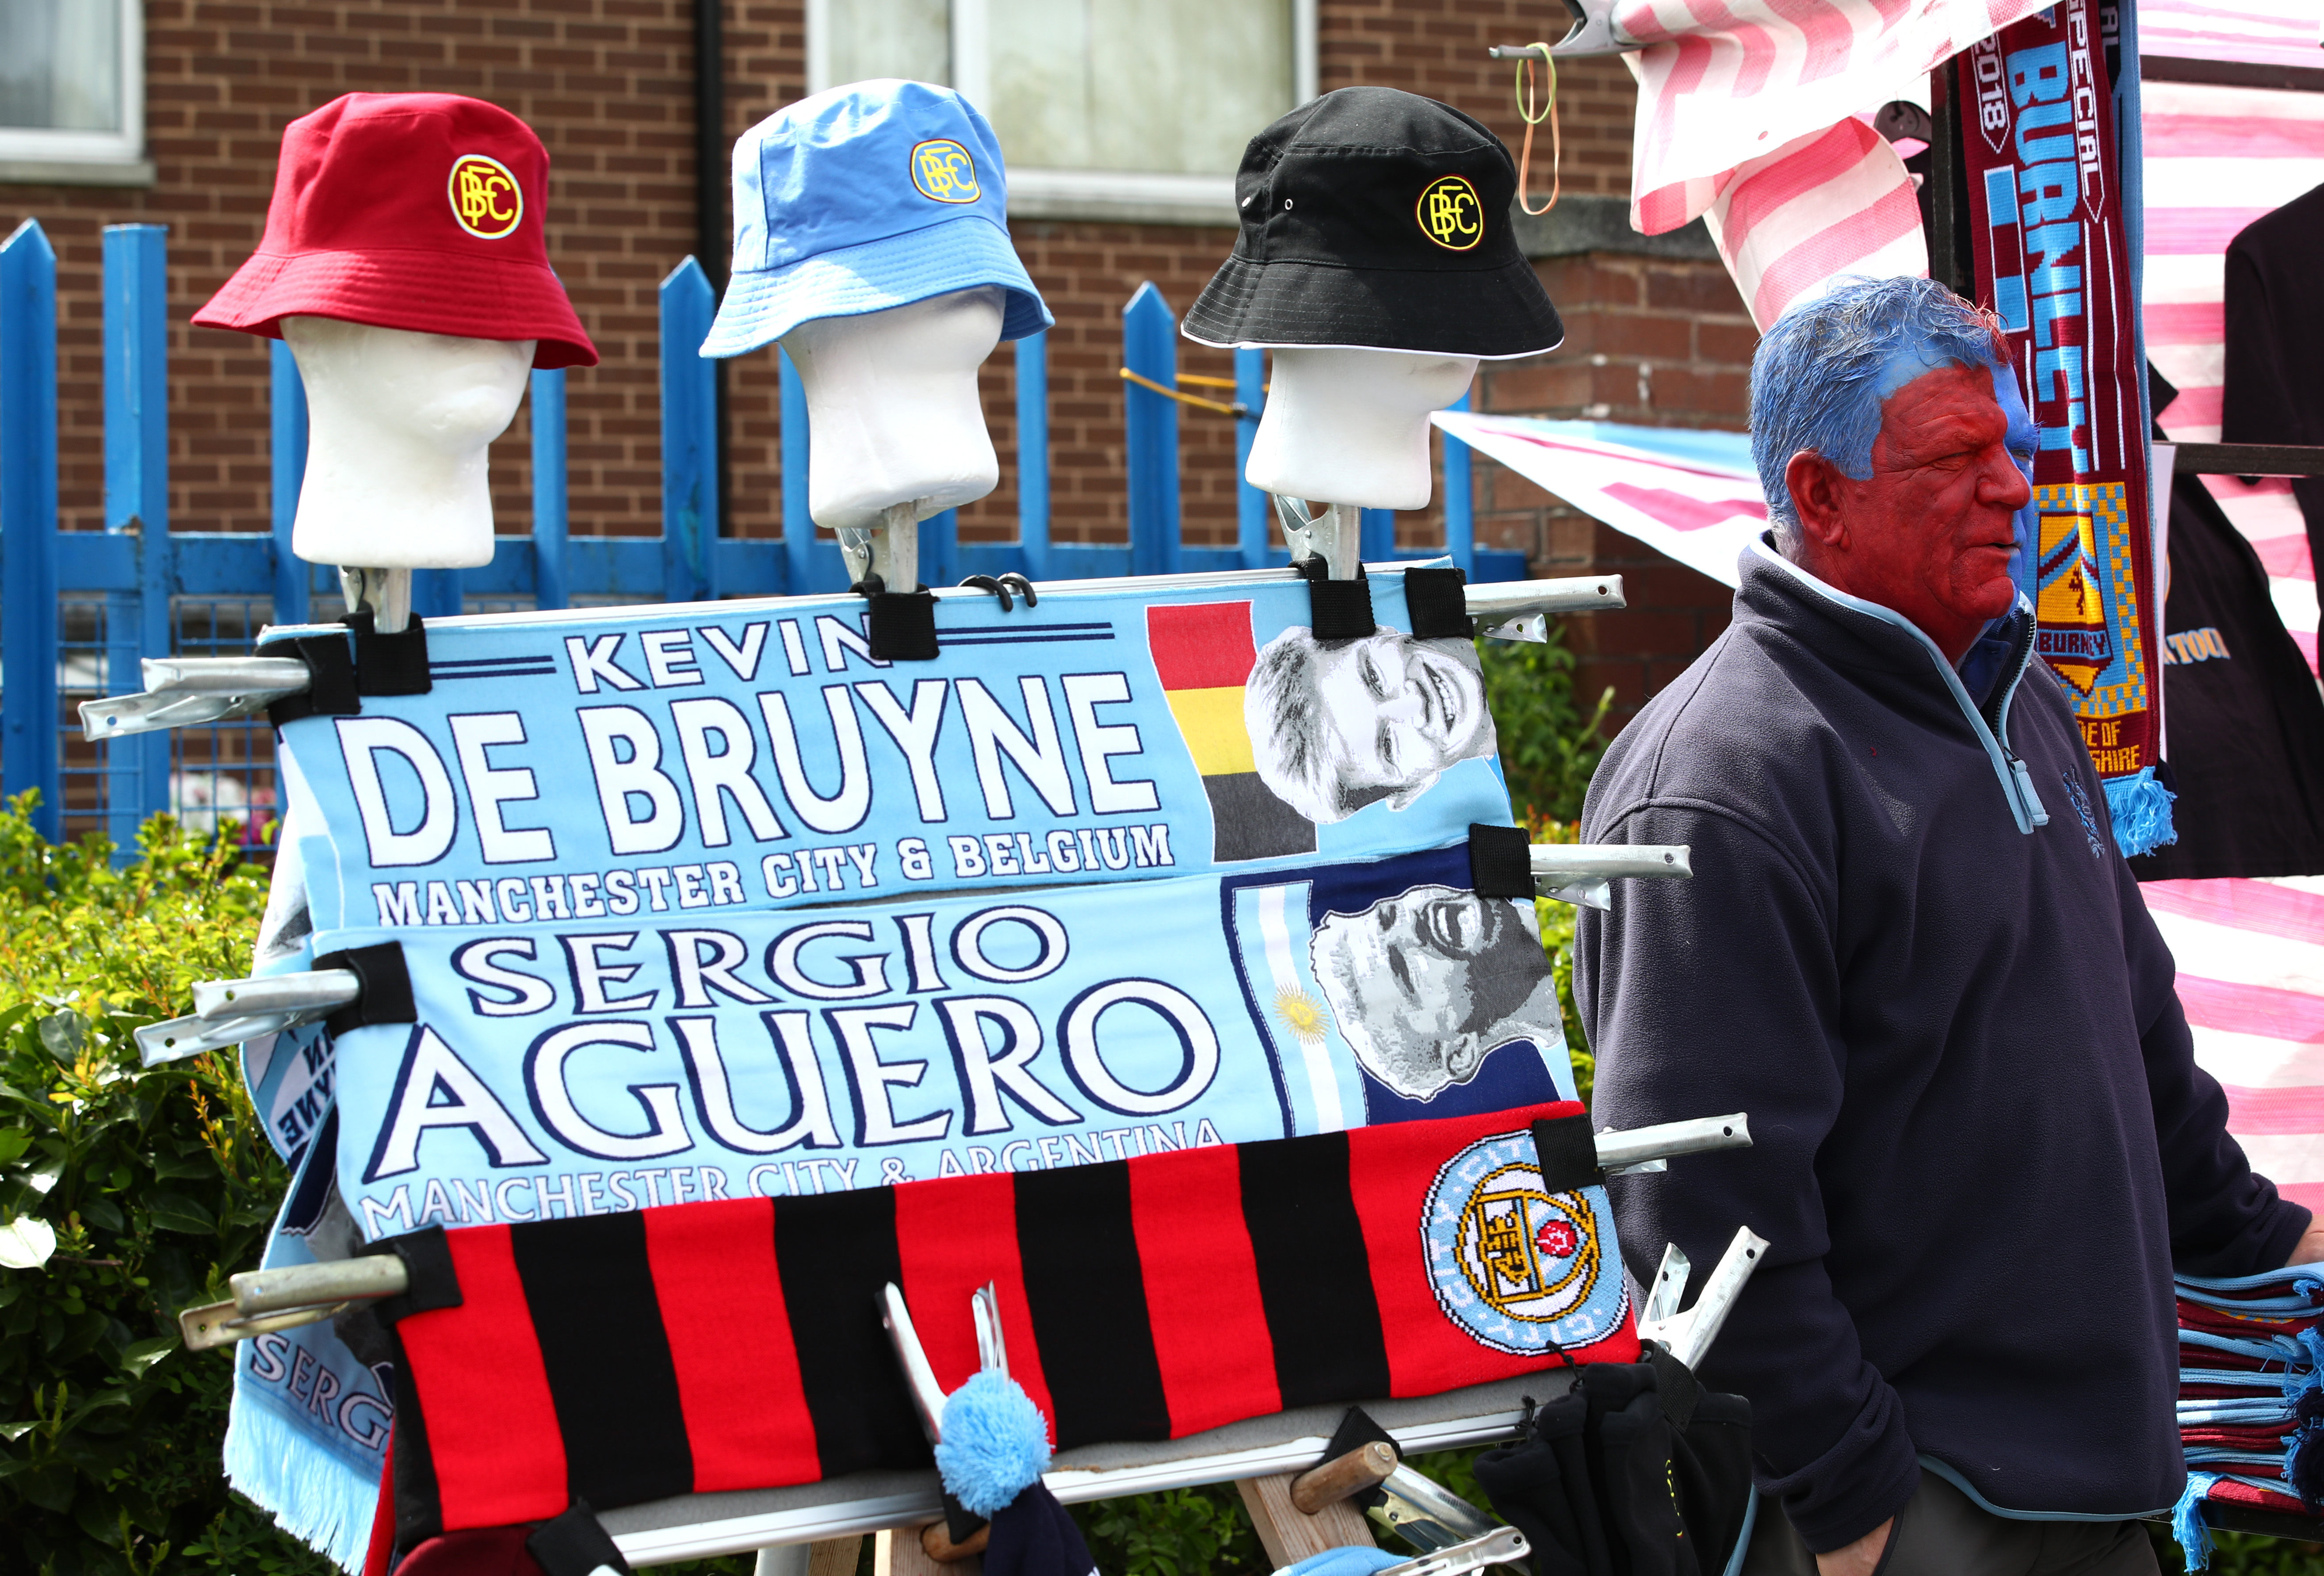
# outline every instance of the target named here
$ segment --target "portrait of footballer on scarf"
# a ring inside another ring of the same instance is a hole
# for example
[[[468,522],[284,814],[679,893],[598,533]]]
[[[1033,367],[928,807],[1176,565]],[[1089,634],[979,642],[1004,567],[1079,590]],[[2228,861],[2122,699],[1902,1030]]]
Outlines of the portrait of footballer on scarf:
[[[1308,626],[1294,626],[1266,644],[1245,687],[1245,715],[1258,773],[1268,788],[1305,818],[1319,825],[1342,821],[1372,803],[1385,800],[1391,811],[1406,808],[1459,760],[1492,756],[1498,744],[1479,659],[1470,642],[1457,639],[1422,640],[1390,629],[1357,640],[1318,641]]]
[[[1521,1040],[1546,1047],[1561,1045],[1562,1021],[1554,983],[1530,902],[1486,898],[1450,886],[1418,885],[1353,914],[1329,912],[1314,926],[1309,947],[1313,971],[1357,1060],[1372,1076],[1406,1098],[1427,1101],[1448,1087],[1471,1082],[1493,1049]]]

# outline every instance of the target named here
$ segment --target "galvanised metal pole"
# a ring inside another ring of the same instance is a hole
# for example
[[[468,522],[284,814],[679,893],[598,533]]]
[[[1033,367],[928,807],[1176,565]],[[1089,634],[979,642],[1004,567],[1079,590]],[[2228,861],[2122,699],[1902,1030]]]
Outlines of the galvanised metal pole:
[[[54,251],[37,220],[27,218],[0,246],[0,790],[11,796],[35,789],[41,797],[31,818],[36,833],[54,843],[61,829],[57,668],[57,370]]]
[[[106,499],[105,526],[109,532],[137,536],[138,591],[115,594],[107,598],[107,693],[142,692],[141,660],[171,655],[174,567],[168,514],[166,226],[108,226],[103,233]],[[134,853],[138,829],[146,817],[170,808],[172,733],[165,730],[106,743],[107,828],[121,861]]]

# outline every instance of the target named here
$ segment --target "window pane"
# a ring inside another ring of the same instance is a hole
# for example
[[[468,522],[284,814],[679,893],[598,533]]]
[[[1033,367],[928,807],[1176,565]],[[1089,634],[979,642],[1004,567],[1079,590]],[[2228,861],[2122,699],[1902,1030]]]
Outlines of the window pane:
[[[1231,175],[1251,134],[1294,106],[1292,5],[1286,0],[990,0],[990,114],[1011,166]]]
[[[869,78],[897,78],[946,85],[950,80],[949,0],[830,0],[821,13],[828,31],[827,59],[831,85],[837,86]]]
[[[121,128],[119,0],[6,0],[0,4],[0,126],[80,131],[116,131]]]

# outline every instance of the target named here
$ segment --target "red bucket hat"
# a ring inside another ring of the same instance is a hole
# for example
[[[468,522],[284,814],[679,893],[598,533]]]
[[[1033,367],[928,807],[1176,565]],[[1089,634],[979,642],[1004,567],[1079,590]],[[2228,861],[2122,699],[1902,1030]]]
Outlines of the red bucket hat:
[[[520,118],[493,105],[454,95],[351,93],[288,125],[261,247],[190,321],[278,338],[285,316],[308,315],[405,330],[501,340],[535,339],[537,368],[595,365],[599,358],[547,259],[543,227],[549,160],[540,140]]]

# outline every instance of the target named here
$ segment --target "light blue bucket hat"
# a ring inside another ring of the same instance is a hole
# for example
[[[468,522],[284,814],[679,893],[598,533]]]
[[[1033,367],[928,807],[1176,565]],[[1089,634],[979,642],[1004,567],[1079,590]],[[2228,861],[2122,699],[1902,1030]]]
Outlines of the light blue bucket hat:
[[[735,144],[733,161],[735,232],[730,283],[700,355],[712,358],[741,355],[779,339],[807,320],[877,312],[964,289],[996,285],[1006,292],[1001,338],[1015,340],[1046,329],[1054,322],[1016,253],[1006,229],[1006,175],[997,140],[987,119],[953,89],[918,82],[880,78],[834,88],[796,102],[751,129]]]

